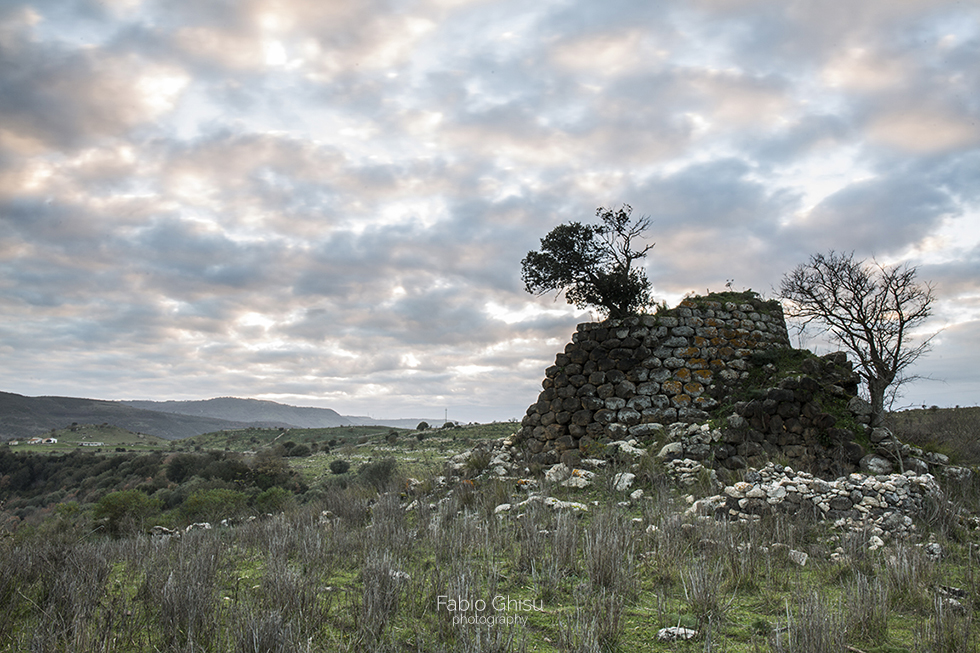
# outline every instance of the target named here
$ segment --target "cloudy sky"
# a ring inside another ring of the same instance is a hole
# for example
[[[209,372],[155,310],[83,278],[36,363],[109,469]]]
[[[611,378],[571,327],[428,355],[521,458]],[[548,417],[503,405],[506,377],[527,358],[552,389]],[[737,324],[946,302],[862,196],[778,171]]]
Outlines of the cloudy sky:
[[[872,0],[845,2],[726,0],[3,0],[0,4],[0,390],[22,394],[165,400],[238,396],[333,408],[343,414],[484,421],[519,418],[536,397],[545,368],[589,313],[523,291],[519,262],[556,224],[592,220],[597,207],[627,204],[653,221],[647,267],[656,298],[674,304],[689,292],[750,288],[772,297],[782,275],[816,252],[837,249],[888,263],[911,262],[940,297],[931,329],[946,328],[914,372],[937,379],[909,386],[903,404],[976,405],[980,390],[980,4],[947,0]]]

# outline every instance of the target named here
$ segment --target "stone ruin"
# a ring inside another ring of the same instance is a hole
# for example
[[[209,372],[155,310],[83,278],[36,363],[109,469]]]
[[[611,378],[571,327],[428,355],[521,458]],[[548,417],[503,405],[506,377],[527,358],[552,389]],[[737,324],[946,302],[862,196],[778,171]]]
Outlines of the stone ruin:
[[[643,446],[666,442],[659,456],[663,461],[690,460],[708,468],[735,471],[762,467],[773,461],[827,480],[862,471],[873,474],[912,471],[921,474],[943,461],[895,440],[885,429],[870,429],[871,407],[858,396],[859,377],[842,351],[820,357],[791,347],[781,305],[750,292],[686,298],[675,308],[646,315],[579,325],[571,340],[547,370],[537,401],[529,407],[514,440],[530,463],[546,467],[560,462],[574,468],[582,459],[600,457],[607,444],[632,440]],[[711,421],[710,438],[697,429],[688,435],[670,427],[679,423],[704,424]]]

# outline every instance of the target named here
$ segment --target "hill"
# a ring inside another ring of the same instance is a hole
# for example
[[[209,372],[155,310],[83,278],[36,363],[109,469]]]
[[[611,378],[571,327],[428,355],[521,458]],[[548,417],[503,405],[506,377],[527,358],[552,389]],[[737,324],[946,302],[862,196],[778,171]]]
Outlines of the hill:
[[[181,439],[211,432],[236,429],[281,427],[294,428],[329,428],[341,426],[379,426],[414,429],[422,419],[378,419],[356,416],[343,416],[329,408],[299,407],[268,401],[227,397],[198,401],[113,401],[54,396],[32,397],[0,391],[0,440],[21,439],[39,436],[54,430],[68,427],[72,424],[111,424],[133,432],[153,435],[169,440]],[[442,420],[424,420],[435,426],[442,425]]]
[[[0,439],[22,439],[41,435],[50,431],[69,427],[72,423],[85,424],[97,424],[108,423],[132,432],[154,435],[168,440],[181,439],[208,432],[236,428],[245,428],[251,424],[203,416],[181,415],[137,408],[120,402],[79,398],[49,396],[29,397],[13,393],[0,392]]]
[[[130,406],[143,409],[190,416],[207,417],[252,424],[279,425],[294,428],[328,428],[340,426],[383,426],[414,429],[421,420],[416,418],[396,419],[378,419],[361,416],[344,416],[331,409],[312,407],[301,407],[264,400],[223,397],[205,400],[187,401],[148,401],[128,400],[121,402]],[[442,420],[426,419],[431,424],[440,425]]]
[[[135,408],[188,416],[203,417],[255,424],[259,423],[278,424],[295,428],[321,428],[353,425],[352,421],[331,409],[310,407],[300,407],[282,404],[270,401],[229,397],[222,397],[205,400],[193,401],[148,401],[126,400],[120,402]]]

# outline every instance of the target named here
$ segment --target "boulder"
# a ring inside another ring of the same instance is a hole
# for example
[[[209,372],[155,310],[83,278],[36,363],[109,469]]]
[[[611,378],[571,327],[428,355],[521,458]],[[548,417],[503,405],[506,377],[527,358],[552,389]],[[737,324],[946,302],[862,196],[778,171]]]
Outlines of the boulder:
[[[885,475],[890,474],[893,470],[893,465],[886,459],[881,456],[874,454],[869,454],[860,459],[859,465],[862,470],[874,475]]]

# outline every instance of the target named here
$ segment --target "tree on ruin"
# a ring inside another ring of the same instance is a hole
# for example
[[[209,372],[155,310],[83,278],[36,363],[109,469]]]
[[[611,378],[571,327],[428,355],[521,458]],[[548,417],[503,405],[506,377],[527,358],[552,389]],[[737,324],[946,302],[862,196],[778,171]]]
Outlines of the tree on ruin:
[[[913,332],[929,318],[934,300],[933,285],[916,281],[917,268],[909,265],[885,266],[873,261],[855,260],[853,255],[831,251],[828,255],[817,254],[782,278],[779,296],[788,301],[787,316],[800,319],[804,327],[813,322],[826,326],[835,339],[858,360],[858,373],[866,383],[872,407],[872,425],[879,425],[884,413],[886,395],[916,377],[907,375],[906,371],[918,358],[929,350],[932,336],[916,340]]]
[[[602,224],[586,224],[572,222],[555,227],[541,242],[541,250],[529,252],[522,262],[522,278],[528,292],[539,295],[554,291],[558,293],[564,291],[567,302],[580,308],[595,307],[607,313],[611,319],[632,315],[651,303],[650,284],[643,269],[635,266],[654,245],[639,243],[651,223],[648,217],[631,218],[632,208],[626,203],[618,210],[599,208],[595,211]]]

